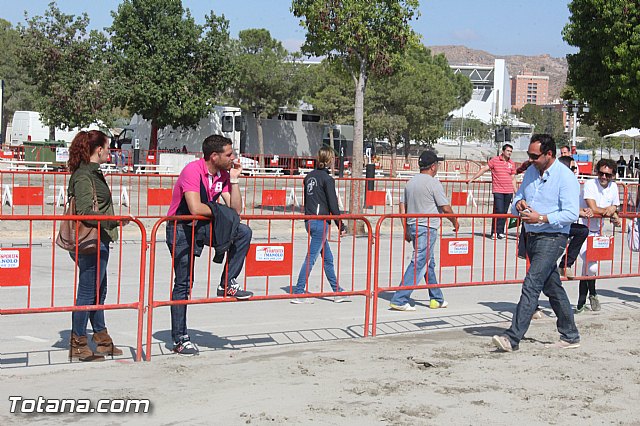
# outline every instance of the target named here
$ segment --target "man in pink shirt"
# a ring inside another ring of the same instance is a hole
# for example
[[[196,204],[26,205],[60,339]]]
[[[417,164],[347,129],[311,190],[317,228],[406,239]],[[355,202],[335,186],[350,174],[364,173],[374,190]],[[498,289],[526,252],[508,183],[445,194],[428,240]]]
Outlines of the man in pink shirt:
[[[227,206],[236,211],[230,213],[237,221],[242,209],[242,200],[238,181],[242,170],[240,163],[236,162],[230,139],[219,135],[212,135],[205,139],[202,146],[203,158],[190,163],[184,168],[175,184],[168,216],[194,215],[212,217],[212,207],[216,207],[218,198],[222,198]],[[183,220],[168,220],[166,224],[166,243],[171,253],[175,277],[171,300],[188,300],[193,285],[195,257],[200,257],[205,244],[209,245],[212,238],[212,224],[207,221]],[[227,260],[217,290],[217,297],[233,297],[239,300],[244,300],[253,296],[252,292],[242,289],[236,279],[241,271],[249,248],[252,235],[251,229],[246,225],[239,223],[235,231],[229,231],[231,244],[226,254]],[[189,356],[198,354],[198,347],[191,342],[187,332],[186,318],[187,304],[171,305],[172,336],[174,344],[173,351],[181,355]],[[224,220],[217,216],[213,220]]]
[[[515,164],[510,158],[514,148],[509,144],[505,144],[502,148],[502,154],[490,159],[487,165],[480,168],[480,170],[470,179],[466,182],[469,184],[486,172],[490,170],[492,177],[492,189],[494,200],[493,214],[505,214],[517,189],[516,178],[516,169]],[[491,239],[503,239],[504,237],[506,218],[493,219],[492,224]]]

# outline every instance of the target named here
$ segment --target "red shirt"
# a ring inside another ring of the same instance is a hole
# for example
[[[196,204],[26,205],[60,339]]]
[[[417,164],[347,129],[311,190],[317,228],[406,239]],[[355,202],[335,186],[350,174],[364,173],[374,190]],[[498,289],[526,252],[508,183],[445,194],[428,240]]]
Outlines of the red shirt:
[[[494,193],[509,194],[514,192],[512,180],[512,176],[516,174],[516,169],[515,164],[511,159],[506,160],[500,155],[499,155],[489,160],[488,165],[492,174],[492,182],[493,186],[492,191]]]

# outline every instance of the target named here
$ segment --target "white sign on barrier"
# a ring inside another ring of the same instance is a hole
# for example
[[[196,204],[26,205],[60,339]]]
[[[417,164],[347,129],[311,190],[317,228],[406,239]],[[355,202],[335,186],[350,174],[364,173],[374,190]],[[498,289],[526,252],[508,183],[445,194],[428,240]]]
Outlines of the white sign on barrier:
[[[56,162],[60,162],[64,163],[68,162],[69,158],[69,149],[66,147],[56,147]]]
[[[452,255],[457,255],[468,254],[469,252],[469,245],[468,241],[450,241],[449,244],[449,249],[448,253]]]
[[[284,260],[285,250],[283,246],[261,246],[256,248],[256,261],[273,261],[280,262]]]
[[[0,268],[4,269],[7,268],[19,268],[20,264],[20,255],[18,250],[2,250],[0,253]]]
[[[597,236],[593,238],[593,248],[596,249],[605,249],[609,248],[610,244],[610,237],[606,236]]]

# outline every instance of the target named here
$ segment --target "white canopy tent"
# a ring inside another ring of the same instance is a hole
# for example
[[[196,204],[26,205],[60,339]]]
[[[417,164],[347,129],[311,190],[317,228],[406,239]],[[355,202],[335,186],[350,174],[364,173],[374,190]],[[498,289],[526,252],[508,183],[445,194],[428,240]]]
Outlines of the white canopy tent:
[[[621,130],[619,131],[611,134],[605,135],[604,138],[623,137],[633,138],[635,139],[640,137],[640,129],[636,128],[629,128],[631,129]]]
[[[635,159],[636,149],[636,139],[640,139],[640,129],[636,128],[629,128],[631,129],[621,130],[604,136],[604,138],[609,138],[624,137],[633,139],[633,156]],[[601,146],[601,157],[602,155],[602,144]],[[624,144],[621,149],[624,150]]]

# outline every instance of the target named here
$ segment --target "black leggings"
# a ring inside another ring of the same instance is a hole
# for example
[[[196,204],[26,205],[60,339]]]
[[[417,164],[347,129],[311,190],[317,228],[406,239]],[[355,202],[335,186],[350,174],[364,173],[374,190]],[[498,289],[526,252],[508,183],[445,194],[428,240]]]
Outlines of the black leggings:
[[[595,296],[597,295],[595,286],[596,280],[594,279],[592,280],[580,280],[579,285],[579,297],[577,305],[578,309],[582,308],[586,303],[587,295]]]

